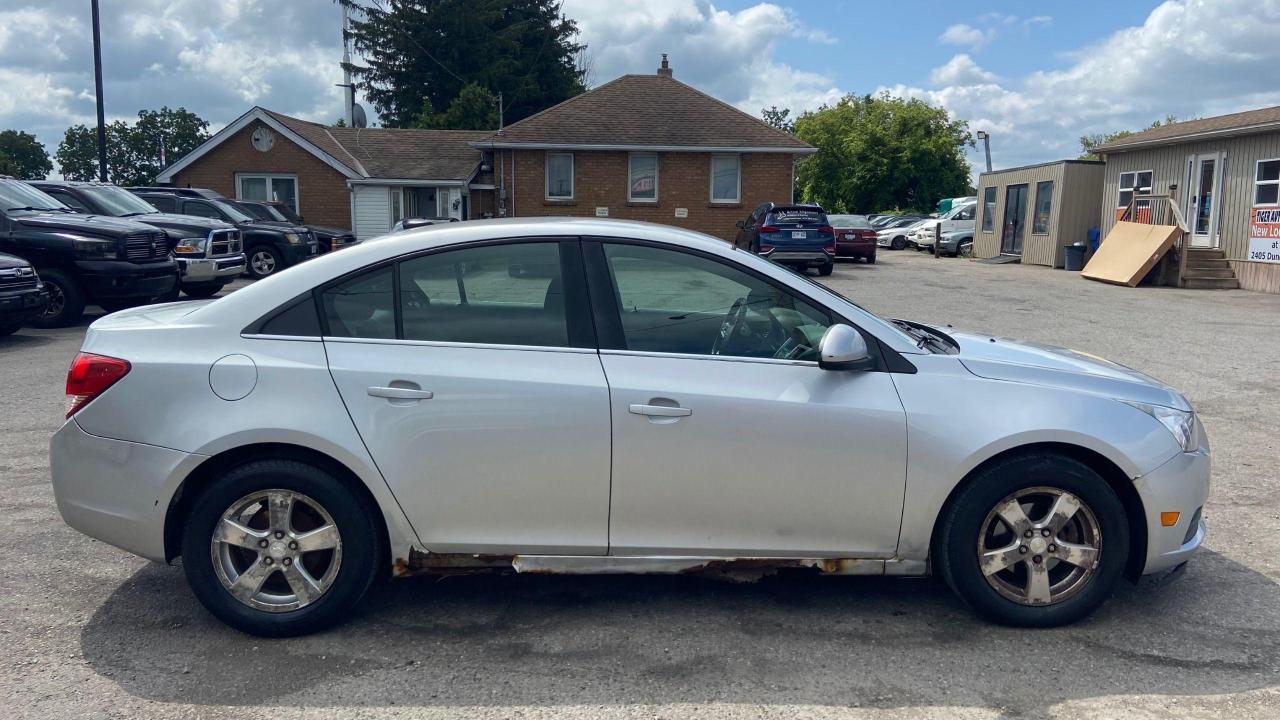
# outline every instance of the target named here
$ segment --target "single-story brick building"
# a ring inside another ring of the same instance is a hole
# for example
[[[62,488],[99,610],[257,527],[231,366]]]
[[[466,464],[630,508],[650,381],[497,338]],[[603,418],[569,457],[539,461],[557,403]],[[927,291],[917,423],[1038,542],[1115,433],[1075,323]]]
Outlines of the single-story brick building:
[[[675,79],[665,57],[656,75],[626,75],[495,132],[332,127],[254,107],[159,175],[160,184],[211,188],[233,198],[275,199],[290,203],[309,222],[352,229],[361,239],[384,233],[400,218],[429,216],[468,219],[495,216],[602,216],[653,221],[690,228],[732,240],[736,223],[764,201],[791,202],[796,157],[815,152],[813,147]]]

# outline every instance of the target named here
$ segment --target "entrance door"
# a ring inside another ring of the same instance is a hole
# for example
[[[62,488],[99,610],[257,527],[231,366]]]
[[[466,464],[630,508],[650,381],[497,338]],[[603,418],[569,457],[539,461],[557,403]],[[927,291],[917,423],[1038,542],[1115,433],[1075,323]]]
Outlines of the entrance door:
[[[1010,185],[1006,191],[1006,197],[1002,235],[1001,254],[1021,255],[1027,214],[1028,184]]]
[[[1192,156],[1189,162],[1190,176],[1188,186],[1190,192],[1188,196],[1187,215],[1188,221],[1191,226],[1191,243],[1192,247],[1215,248],[1219,245],[1218,232],[1222,190],[1221,183],[1223,158],[1221,153]]]

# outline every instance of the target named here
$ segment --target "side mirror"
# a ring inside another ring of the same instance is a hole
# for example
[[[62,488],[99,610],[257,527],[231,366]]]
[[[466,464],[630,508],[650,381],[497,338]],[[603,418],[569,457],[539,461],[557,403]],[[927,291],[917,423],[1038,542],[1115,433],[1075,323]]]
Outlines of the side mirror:
[[[819,343],[819,367],[824,370],[841,371],[864,370],[871,369],[874,364],[865,340],[859,332],[850,326],[836,323],[827,329]]]
[[[739,220],[735,222],[735,227],[738,229],[745,229],[745,225],[744,221],[740,220]]]

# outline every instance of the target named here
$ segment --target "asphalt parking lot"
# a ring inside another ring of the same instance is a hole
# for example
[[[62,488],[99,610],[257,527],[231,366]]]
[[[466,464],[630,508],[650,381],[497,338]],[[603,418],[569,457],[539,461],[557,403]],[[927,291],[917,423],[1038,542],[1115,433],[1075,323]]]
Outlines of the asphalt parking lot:
[[[905,252],[881,252],[877,265],[841,264],[826,283],[877,312],[1074,347],[1147,371],[1183,390],[1201,413],[1214,449],[1214,479],[1206,547],[1179,576],[1128,585],[1098,615],[1075,627],[1043,631],[1010,630],[978,622],[938,581],[792,577],[739,585],[685,577],[487,577],[403,580],[377,588],[354,620],[331,633],[270,642],[241,635],[210,618],[189,593],[180,569],[149,563],[71,531],[57,515],[48,481],[47,438],[63,419],[63,377],[84,330],[21,331],[0,341],[0,668],[0,717],[482,717],[486,718],[745,717],[1003,718],[1008,717],[1272,718],[1280,716],[1280,439],[1280,295],[1103,286],[1059,270],[988,265]]]

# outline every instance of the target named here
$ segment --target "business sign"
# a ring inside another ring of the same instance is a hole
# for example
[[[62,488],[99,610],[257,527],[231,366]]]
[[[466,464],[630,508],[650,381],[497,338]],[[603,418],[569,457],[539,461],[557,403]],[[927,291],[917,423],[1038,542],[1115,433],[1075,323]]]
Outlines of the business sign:
[[[599,206],[595,208],[595,217],[608,217],[609,211],[607,206]]]
[[[1280,208],[1265,209],[1253,208],[1249,231],[1249,245],[1248,260],[1261,262],[1280,263]]]
[[[688,208],[675,208],[674,213],[674,217],[683,219],[688,217]]]

